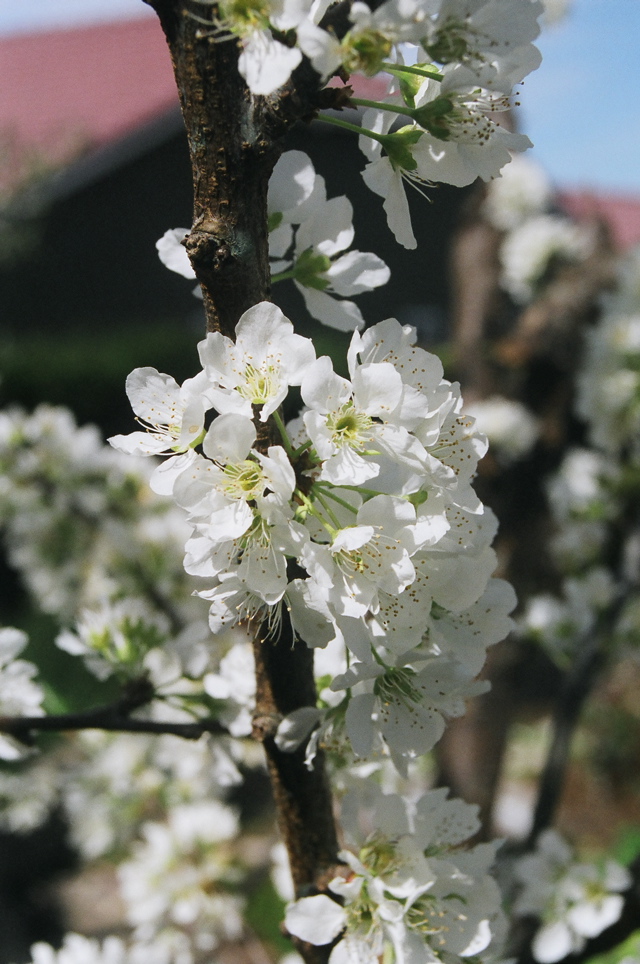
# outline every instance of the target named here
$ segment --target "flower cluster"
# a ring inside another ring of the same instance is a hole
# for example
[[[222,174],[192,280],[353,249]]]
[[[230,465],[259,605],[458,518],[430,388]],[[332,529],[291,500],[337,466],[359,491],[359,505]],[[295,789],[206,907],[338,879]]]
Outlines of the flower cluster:
[[[0,715],[9,717],[17,715],[36,716],[43,714],[42,703],[44,699],[44,694],[41,688],[33,679],[37,672],[36,666],[26,660],[16,658],[27,644],[27,634],[17,629],[8,627],[0,629]],[[25,751],[25,747],[12,737],[2,734],[0,738],[0,759],[9,760],[18,759]]]
[[[134,844],[132,856],[118,869],[122,892],[127,904],[130,923],[134,926],[134,935],[137,940],[164,944],[172,949],[172,956],[191,961],[191,952],[210,952],[221,939],[237,939],[242,933],[243,898],[234,891],[243,879],[242,870],[233,863],[233,852],[223,845],[233,839],[238,831],[237,817],[228,806],[212,801],[174,806],[166,823],[150,821],[142,826],[142,840]]]
[[[465,699],[484,688],[472,680],[483,664],[486,648],[508,633],[514,596],[507,584],[490,578],[496,559],[490,547],[496,523],[476,497],[470,481],[487,444],[461,412],[459,388],[443,379],[440,360],[415,346],[415,332],[391,319],[353,337],[348,355],[349,379],[336,374],[328,357],[316,358],[311,341],[297,335],[276,306],[264,302],[246,311],[237,326],[235,343],[219,333],[210,333],[199,347],[203,370],[197,377],[204,401],[199,422],[188,425],[191,446],[155,471],[172,482],[175,501],[186,510],[192,533],[186,544],[185,570],[210,580],[212,586],[199,592],[210,604],[210,625],[214,633],[251,617],[265,622],[275,634],[286,610],[294,630],[310,647],[321,648],[330,643],[342,653],[342,671],[333,672],[331,709],[306,712],[303,730],[297,717],[285,721],[278,738],[290,749],[316,728],[315,741],[337,726],[360,757],[387,747],[400,770],[412,758],[428,751],[442,734],[445,718],[462,714]],[[128,390],[136,414],[148,417],[152,406],[163,414],[167,406],[156,390],[166,377],[145,368],[130,375]],[[278,412],[291,386],[300,386],[304,412],[286,427]],[[151,451],[143,433],[110,439],[113,445],[145,455]],[[254,416],[278,431],[280,443],[259,450]],[[164,430],[175,439],[185,436],[186,409],[175,406]],[[205,432],[205,409],[218,413]]]
[[[272,283],[291,279],[301,294],[311,317],[337,330],[350,331],[364,327],[363,315],[350,297],[383,285],[389,280],[389,268],[376,254],[350,249],[354,236],[352,205],[345,196],[327,199],[324,179],[316,173],[310,158],[302,151],[291,151],[284,153],[275,166],[269,185],[268,199],[269,249]],[[167,231],[156,245],[160,259],[166,267],[187,278],[196,278],[182,241],[188,233],[187,229],[178,228]],[[158,452],[162,452],[162,440],[158,438]],[[185,382],[181,390],[184,394],[188,389]]]
[[[206,738],[191,744],[171,735],[107,734],[91,730],[47,755],[31,757],[26,770],[0,773],[1,826],[19,835],[41,825],[55,808],[60,810],[69,824],[70,840],[85,862],[114,863],[113,897],[120,901],[136,934],[125,945],[134,962],[166,960],[168,964],[193,964],[201,952],[214,946],[220,940],[235,939],[242,930],[240,919],[244,902],[239,895],[247,870],[236,841],[239,830],[237,815],[224,799],[230,786],[237,786],[242,779],[227,751],[231,750],[244,767],[255,765],[255,755],[243,753],[243,744]],[[131,964],[125,954],[122,964]]]
[[[542,214],[528,219],[508,234],[501,248],[500,257],[502,264],[502,284],[514,300],[522,304],[530,300],[544,282],[548,271],[562,263],[577,263],[584,260],[593,250],[593,238],[589,231],[558,214]]]
[[[589,425],[589,439],[592,445],[610,456],[630,458],[636,464],[640,459],[640,340],[640,248],[633,249],[620,266],[617,290],[605,299],[603,317],[587,336],[587,349],[584,367],[578,382],[577,412]]]
[[[70,411],[41,404],[31,415],[17,408],[0,412],[0,521],[10,564],[21,576],[39,608],[65,622],[72,622],[83,608],[95,608],[107,600],[124,597],[148,598],[151,585],[157,601],[164,600],[179,623],[190,623],[198,614],[179,558],[186,534],[183,514],[168,500],[149,494],[150,466],[107,447],[94,426],[78,427]],[[158,451],[151,434],[141,433],[153,453]]]
[[[0,776],[5,825],[27,830],[58,806],[67,817],[75,846],[88,860],[113,860],[132,935],[99,943],[70,933],[59,953],[43,943],[33,947],[34,964],[190,964],[244,934],[247,868],[235,841],[240,823],[224,792],[253,761],[246,745],[256,701],[253,654],[245,628],[271,645],[285,625],[313,651],[318,701],[274,722],[276,748],[287,753],[306,744],[306,764],[315,767],[318,748],[326,750],[342,800],[341,865],[323,893],[291,900],[285,916],[289,933],[316,946],[332,945],[330,964],[495,959],[504,929],[498,889],[489,874],[498,845],[467,846],[478,825],[475,809],[437,789],[422,795],[410,787],[420,768],[411,764],[439,741],[447,719],[463,715],[466,700],[488,688],[477,680],[488,648],[509,633],[515,597],[509,584],[493,577],[496,522],[471,485],[487,443],[437,359],[416,345],[416,332],[391,318],[367,330],[353,298],[388,281],[388,267],[373,253],[353,250],[352,206],[346,197],[329,198],[307,155],[291,150],[277,163],[267,196],[272,281],[293,281],[312,316],[335,329],[353,332],[344,375],[269,302],[254,305],[239,319],[234,339],[213,331],[198,345],[202,370],[182,384],[152,368],[135,369],[126,389],[141,430],[109,440],[118,452],[107,455],[91,430],[78,430],[63,413],[43,409],[32,419],[15,412],[0,419],[0,463],[10,481],[0,486],[0,507],[13,565],[24,573],[35,596],[64,626],[55,643],[82,660],[98,679],[119,682],[125,695],[144,687],[149,699],[132,710],[126,722],[202,720],[239,738],[233,750],[226,735],[177,750],[174,738],[82,736],[62,756],[61,775],[35,761],[28,794],[23,766]],[[383,198],[391,230],[407,249],[416,246],[404,187],[491,181],[530,140],[495,121],[516,86],[540,61],[534,42],[543,8],[541,0],[386,0],[374,8],[355,0],[337,33],[326,0],[196,0],[187,14],[199,20],[199,39],[239,45],[239,69],[252,95],[271,96],[306,58],[320,77],[383,74],[390,78],[383,102],[362,101],[347,87],[335,102],[366,108],[361,127],[329,114],[326,120],[359,133],[367,185]],[[545,841],[520,874],[537,873],[537,887],[524,887],[517,909],[544,918],[533,952],[543,964],[579,948],[598,926],[614,921],[628,878],[611,864],[600,875]],[[542,178],[525,197],[515,180],[489,193],[485,214],[508,235],[503,246],[504,284],[516,300],[530,298],[556,258],[585,256],[586,239],[548,215],[549,190]],[[495,398],[478,411],[507,461],[521,459],[536,440],[537,424],[511,403]],[[594,569],[567,587],[571,632],[586,633],[613,597],[606,576]],[[2,712],[42,712],[29,665],[0,666]],[[174,229],[157,244],[163,262],[189,279],[195,276],[181,243],[187,230]],[[637,337],[633,319],[614,340],[632,355]],[[24,642],[17,630],[0,633],[7,655],[15,656]],[[209,608],[209,628],[197,619],[203,605],[189,594],[197,579]],[[292,395],[302,397],[302,411],[287,424]],[[132,454],[154,459],[148,473],[133,465]],[[557,619],[560,651],[567,620]],[[602,481],[595,468],[589,481],[598,492]],[[570,515],[580,496],[569,486]],[[388,791],[404,782],[406,798]]]
[[[501,285],[517,303],[523,305],[531,301],[544,287],[559,266],[583,262],[593,252],[594,240],[592,232],[552,210],[552,189],[545,172],[534,161],[515,155],[501,177],[490,184],[483,208],[484,215],[488,222],[504,234],[500,245]]]
[[[621,265],[617,290],[604,298],[602,318],[586,335],[585,359],[577,379],[576,413],[586,423],[587,446],[569,448],[556,472],[547,482],[547,492],[556,529],[549,546],[563,578],[561,599],[547,595],[534,597],[528,603],[521,626],[523,633],[546,641],[552,655],[562,663],[576,651],[576,647],[594,627],[603,613],[610,614],[608,645],[624,644],[637,654],[640,631],[638,608],[637,518],[640,408],[638,404],[640,355],[640,296],[638,251],[633,251]]]
[[[316,945],[326,945],[338,939],[330,954],[330,964],[345,964],[350,961],[372,962],[390,956],[397,961],[419,960],[448,961],[479,955],[503,930],[499,890],[488,872],[495,856],[496,845],[479,845],[465,850],[459,846],[479,828],[475,808],[458,800],[447,800],[447,790],[430,791],[410,806],[405,799],[373,789],[366,800],[347,795],[342,804],[344,830],[349,847],[340,853],[347,874],[331,880],[329,890],[341,903],[326,895],[305,897],[288,906],[284,925],[295,936]]]
[[[496,178],[513,153],[532,146],[527,136],[512,132],[495,121],[496,112],[509,110],[512,89],[540,65],[540,55],[533,43],[539,33],[543,4],[538,0],[386,0],[374,9],[359,0],[349,7],[349,30],[338,40],[325,0],[255,0],[245,3],[198,1],[211,9],[209,36],[213,42],[237,40],[241,45],[239,71],[253,94],[269,95],[285,84],[305,57],[324,82],[337,73],[344,79],[353,74],[392,76],[393,84],[385,102],[373,102],[351,97],[351,105],[369,107],[360,126],[325,113],[323,119],[362,134],[360,144],[369,161],[363,173],[365,183],[383,198],[389,225],[399,243],[410,249],[416,246],[403,182],[419,186],[440,182],[464,187],[480,177],[487,181]],[[323,321],[331,306],[306,290],[305,297],[314,316]],[[334,210],[323,212],[324,220],[345,221],[347,205],[334,203]],[[302,280],[308,259],[297,265],[298,281],[309,289],[323,290]],[[307,245],[322,227],[316,223],[303,234]],[[161,249],[180,239],[179,233],[162,238]],[[337,275],[334,271],[333,290],[342,295]],[[186,273],[178,256],[176,270]],[[331,258],[340,247],[323,252]]]
[[[539,0],[510,0],[507,9],[503,0],[412,0],[405,3],[387,0],[373,11],[363,2],[355,3],[350,12],[351,26],[339,41],[325,15],[329,4],[320,0],[285,0],[281,2],[258,0],[242,5],[226,0],[215,5],[216,10],[211,20],[202,19],[203,25],[211,24],[210,37],[215,41],[238,38],[242,47],[239,69],[253,94],[270,94],[285,84],[305,55],[323,80],[339,70],[349,73],[360,72],[370,76],[403,62],[402,45],[411,44],[440,64],[457,66],[466,73],[467,83],[509,91],[512,74],[519,63],[528,63],[528,71],[538,66],[540,58],[532,43],[539,33],[538,19],[544,9]],[[203,6],[213,6],[210,0],[199,0]]]
[[[31,964],[144,964],[150,960],[157,964],[174,964],[169,949],[157,944],[141,944],[136,942],[127,946],[119,937],[107,937],[101,945],[97,940],[74,933],[68,933],[65,937],[62,947],[57,951],[50,945],[44,942],[38,942],[31,947]]]
[[[632,885],[631,873],[615,862],[608,860],[599,867],[593,863],[581,863],[576,860],[570,847],[554,830],[546,830],[539,838],[535,853],[521,858],[514,868],[522,888],[515,905],[515,913],[540,917],[542,925],[536,934],[532,946],[533,958],[541,964],[550,964],[581,951],[589,938],[595,937],[619,919],[623,905],[622,892]]]

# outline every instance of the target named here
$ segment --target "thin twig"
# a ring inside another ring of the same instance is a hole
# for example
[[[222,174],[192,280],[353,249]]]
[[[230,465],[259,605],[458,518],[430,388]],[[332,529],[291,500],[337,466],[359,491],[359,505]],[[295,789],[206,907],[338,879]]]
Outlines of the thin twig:
[[[33,745],[33,731],[48,732],[91,729],[99,729],[108,731],[175,735],[190,740],[197,740],[205,733],[223,735],[229,733],[218,720],[208,718],[191,723],[179,723],[168,721],[145,720],[136,718],[100,715],[84,718],[84,714],[62,714],[49,716],[37,717],[0,718],[0,732],[9,734],[27,745]]]
[[[148,680],[142,679],[133,682],[128,691],[116,702],[78,712],[26,717],[0,717],[0,732],[9,734],[28,746],[33,745],[35,732],[58,732],[75,730],[98,729],[109,731],[175,735],[187,739],[196,740],[205,733],[224,734],[229,733],[217,719],[206,718],[188,723],[140,719],[132,717],[131,713],[154,699],[155,693]]]

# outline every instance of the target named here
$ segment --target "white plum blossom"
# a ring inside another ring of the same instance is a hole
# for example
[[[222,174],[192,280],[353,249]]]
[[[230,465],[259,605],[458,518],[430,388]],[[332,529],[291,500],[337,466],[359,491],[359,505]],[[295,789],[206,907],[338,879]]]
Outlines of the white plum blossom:
[[[295,260],[294,275],[296,285],[302,294],[310,314],[330,327],[346,330],[364,327],[364,319],[354,303],[343,299],[386,284],[390,273],[388,267],[373,253],[350,250],[343,254],[353,241],[352,206],[345,196],[329,199],[300,226],[296,233],[294,256]]]
[[[519,304],[531,300],[537,287],[542,283],[545,274],[553,261],[573,263],[582,261],[591,253],[594,240],[590,232],[561,216],[552,214],[541,214],[524,222],[507,236],[499,252],[502,268],[501,284]]]
[[[498,889],[487,873],[495,855],[495,846],[480,845],[464,852],[459,845],[478,828],[474,808],[459,801],[446,800],[446,791],[431,791],[410,807],[401,797],[376,792],[375,784],[359,797],[348,793],[342,806],[348,848],[338,854],[345,865],[345,876],[335,877],[329,884],[329,891],[341,899],[341,905],[325,894],[301,898],[287,907],[284,926],[294,935],[315,945],[326,945],[339,938],[330,955],[330,964],[345,964],[349,961],[373,962],[391,952],[398,961],[419,959],[440,960],[443,953],[452,961],[481,953],[503,930]]]
[[[351,694],[345,717],[346,730],[354,752],[362,758],[370,756],[380,737],[388,747],[395,766],[406,777],[407,762],[427,753],[441,737],[445,726],[445,719],[463,715],[465,711],[465,700],[486,691],[486,684],[472,679],[472,675],[453,659],[437,658],[421,664],[416,670],[412,666],[384,667],[376,663],[356,663],[345,673],[335,679],[331,686],[332,690],[349,690]]]
[[[294,334],[293,327],[277,306],[267,302],[262,302],[244,312],[237,325],[235,342],[220,333],[208,333],[206,339],[197,346],[204,371],[214,386],[208,393],[216,410],[222,414],[232,412],[252,418],[252,405],[261,406],[260,420],[265,421],[282,403],[291,385],[301,385],[308,367],[315,359],[315,351],[310,340]]]
[[[134,412],[147,431],[110,437],[109,441],[113,447],[128,454],[149,455],[170,455],[168,459],[154,470],[149,483],[154,491],[160,494],[171,494],[175,478],[195,457],[194,447],[202,438],[205,412],[209,406],[206,401],[207,381],[203,373],[179,386],[173,378],[152,368],[140,368],[133,371],[127,378],[126,390]]]
[[[303,399],[308,408],[303,417],[304,425],[317,453],[323,461],[320,478],[336,485],[359,485],[380,475],[382,460],[388,460],[397,476],[396,485],[401,489],[404,475],[420,471],[426,456],[422,447],[404,426],[403,398],[406,394],[401,377],[391,364],[383,362],[354,366],[351,381],[334,374],[329,357],[323,355],[308,371],[302,389]],[[427,414],[427,403],[421,399],[423,412]]]
[[[502,231],[511,231],[531,217],[544,213],[550,205],[552,198],[552,186],[543,168],[534,161],[523,155],[515,154],[502,171],[500,176],[489,183],[486,198],[483,205],[483,214],[493,226]]]
[[[362,73],[368,76],[373,76],[384,70],[387,65],[404,64],[404,44],[417,44],[424,33],[429,10],[423,0],[385,0],[374,9],[366,3],[357,0],[350,6],[349,19],[353,25],[342,38],[339,47],[339,58],[346,73]]]
[[[44,712],[42,705],[44,698],[44,690],[32,679],[37,673],[37,667],[27,660],[15,658],[26,647],[28,640],[27,635],[21,630],[11,627],[0,628],[0,715],[8,717],[17,716],[41,716]],[[0,734],[0,759],[17,760],[27,752],[26,746],[7,734]]]
[[[242,47],[238,65],[239,71],[253,94],[269,95],[287,82],[292,72],[302,60],[302,51],[296,46],[289,46],[278,35],[296,29],[309,18],[312,6],[311,0],[266,0],[240,5],[230,0],[223,0],[217,7],[217,28],[219,32],[229,31],[240,39]]]
[[[275,167],[269,186],[268,206],[271,229],[269,240],[270,255],[273,259],[274,282],[279,281],[279,272],[284,278],[291,277],[300,292],[311,315],[328,326],[347,331],[363,327],[364,320],[357,306],[349,297],[385,284],[389,278],[389,269],[382,260],[372,253],[349,250],[354,237],[352,205],[344,195],[327,200],[324,179],[317,175],[309,158],[300,151],[291,151],[282,155]],[[294,244],[293,223],[297,225]]]
[[[427,79],[418,91],[415,98],[418,122],[427,131],[417,143],[413,153],[417,163],[417,172],[422,179],[464,186],[471,183],[479,177],[487,182],[498,175],[500,171],[511,159],[511,152],[521,152],[532,146],[528,136],[511,132],[497,123],[491,116],[508,106],[502,98],[467,82],[463,71],[445,69],[443,82]]]
[[[151,961],[155,964],[173,964],[169,948],[156,943],[140,942],[126,943],[120,938],[113,936],[108,937],[101,943],[94,939],[75,933],[67,933],[59,950],[44,942],[39,942],[31,946],[31,964],[144,964]]]
[[[426,31],[420,42],[429,56],[443,64],[454,63],[462,65],[475,79],[479,86],[493,88],[509,94],[514,82],[511,76],[513,64],[527,65],[526,72],[536,69],[541,59],[539,52],[532,43],[540,33],[539,19],[544,10],[540,0],[533,0],[512,5],[507,14],[502,0],[439,0],[433,17],[426,20]]]
[[[409,502],[381,495],[374,497],[359,509],[354,524],[338,532],[329,544],[305,543],[300,558],[314,583],[325,590],[327,601],[336,614],[358,617],[378,608],[377,593],[379,589],[397,595],[413,582],[415,573],[410,557],[416,549],[415,537],[412,528],[415,517],[415,509]]]
[[[509,131],[496,123],[492,115],[509,107],[505,98],[469,83],[464,73],[446,68],[442,80],[427,78],[411,98],[410,113],[415,122],[393,133],[389,132],[396,117],[405,117],[403,113],[393,116],[394,97],[389,98],[385,109],[371,108],[363,116],[362,127],[378,136],[373,139],[364,133],[358,142],[369,161],[364,170],[363,177],[368,187],[385,199],[384,206],[390,228],[399,243],[408,248],[416,247],[403,180],[419,186],[440,182],[462,187],[472,183],[479,177],[486,181],[492,180],[511,159],[512,153],[532,147],[529,138]]]
[[[579,862],[574,858],[573,851],[557,832],[548,829],[539,836],[535,853],[523,857],[516,863],[515,872],[522,889],[515,903],[515,913],[539,917],[542,925],[535,935],[532,945],[533,957],[541,964],[551,964],[583,949],[588,939],[595,937],[619,919],[623,905],[622,893],[633,883],[629,871],[614,861],[608,860],[599,865]]]
[[[242,536],[254,522],[257,514],[271,524],[287,522],[291,516],[289,503],[295,484],[294,473],[282,447],[270,445],[267,456],[252,449],[257,434],[254,424],[247,416],[227,413],[214,420],[201,444],[206,458],[197,455],[190,467],[182,473],[176,482],[174,495],[178,504],[189,511],[190,521],[201,520],[200,531],[204,531],[213,542]]]
[[[525,456],[536,442],[539,432],[537,420],[525,406],[520,403],[495,394],[490,397],[465,406],[466,413],[474,418],[476,429],[486,435],[492,448],[498,458],[508,464]]]
[[[316,173],[310,158],[301,151],[288,151],[282,155],[276,164],[269,183],[268,204],[269,227],[269,250],[274,283],[289,278],[293,279],[312,317],[333,328],[348,331],[364,327],[364,319],[359,309],[350,297],[386,284],[390,274],[387,266],[376,254],[350,249],[354,236],[352,205],[345,196],[327,199],[324,179]],[[167,268],[189,279],[196,277],[182,242],[189,232],[185,227],[167,230],[156,246],[160,259]],[[193,293],[200,295],[199,287]]]
[[[238,62],[238,69],[252,92],[256,94],[266,95],[272,93],[287,82],[292,72],[302,60],[302,52],[298,49],[288,47],[274,38],[268,30],[253,31],[246,41]]]

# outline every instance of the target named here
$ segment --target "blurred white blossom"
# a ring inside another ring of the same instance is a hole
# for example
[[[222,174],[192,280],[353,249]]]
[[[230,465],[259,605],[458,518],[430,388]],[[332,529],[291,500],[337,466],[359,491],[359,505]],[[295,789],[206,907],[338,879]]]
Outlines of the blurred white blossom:
[[[542,925],[535,935],[532,946],[533,957],[541,964],[551,964],[583,949],[588,939],[595,937],[619,919],[623,905],[622,892],[632,884],[631,874],[625,868],[611,860],[591,864],[577,861],[567,843],[553,830],[546,830],[539,836],[535,853],[521,858],[516,864],[516,875],[522,887],[515,905],[516,913],[539,917]]]

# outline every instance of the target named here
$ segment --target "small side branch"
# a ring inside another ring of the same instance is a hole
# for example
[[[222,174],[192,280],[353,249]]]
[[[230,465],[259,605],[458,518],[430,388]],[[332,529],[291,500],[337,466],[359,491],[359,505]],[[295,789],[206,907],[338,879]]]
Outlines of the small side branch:
[[[175,735],[186,739],[197,740],[205,733],[222,735],[228,732],[217,719],[207,718],[187,723],[168,721],[139,719],[131,716],[133,712],[151,701],[156,694],[147,680],[140,680],[116,702],[75,713],[25,717],[0,717],[0,732],[10,735],[27,746],[33,746],[36,732],[59,732],[90,729],[99,729],[107,731]]]

